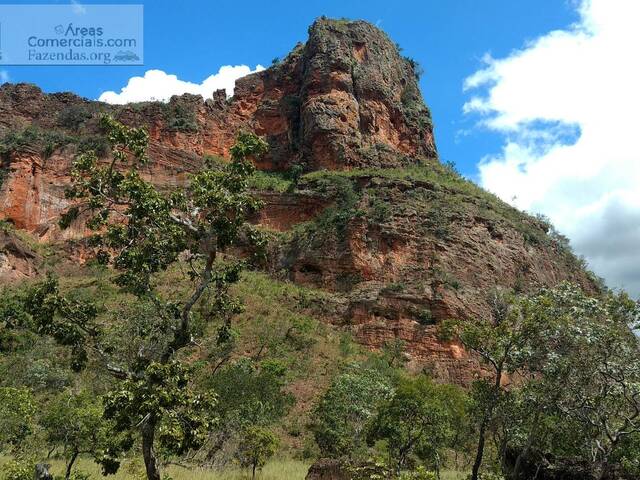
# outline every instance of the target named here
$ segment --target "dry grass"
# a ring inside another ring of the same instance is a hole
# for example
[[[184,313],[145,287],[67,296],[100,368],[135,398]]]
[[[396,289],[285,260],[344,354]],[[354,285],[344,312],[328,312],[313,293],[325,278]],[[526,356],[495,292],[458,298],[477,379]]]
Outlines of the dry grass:
[[[172,465],[163,470],[163,474],[174,480],[242,480],[251,479],[251,471],[236,469],[214,470],[194,467],[189,469]],[[259,480],[304,480],[310,464],[299,461],[287,459],[277,459],[268,463],[256,476]],[[99,466],[89,459],[80,459],[77,463],[77,469],[90,475],[92,479],[107,478],[113,480],[146,480],[142,466],[138,461],[124,463],[116,475],[103,478]],[[51,460],[51,472],[57,479],[64,477],[64,463],[60,460]],[[0,457],[0,466],[8,461],[8,457]]]
[[[174,480],[251,480],[251,471],[232,468],[224,470],[214,470],[194,467],[189,469],[177,466],[170,466],[163,470],[163,474]],[[256,476],[258,480],[301,480],[305,478],[310,464],[290,459],[277,459],[268,463]],[[114,480],[146,480],[140,461],[125,462],[118,473],[114,476],[102,477],[99,466],[89,459],[80,459],[77,463],[77,468],[83,472],[90,474],[92,479],[108,478]],[[441,472],[441,480],[463,480],[467,478],[468,474],[458,471],[446,470]],[[60,460],[51,460],[51,473],[57,478],[63,478],[64,472],[64,463]],[[9,458],[0,456],[0,466],[6,462]]]

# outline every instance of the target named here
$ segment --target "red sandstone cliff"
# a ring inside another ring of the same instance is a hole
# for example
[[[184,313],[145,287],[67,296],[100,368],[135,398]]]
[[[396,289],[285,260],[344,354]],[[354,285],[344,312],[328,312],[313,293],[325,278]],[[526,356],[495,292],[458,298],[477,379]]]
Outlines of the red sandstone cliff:
[[[108,112],[127,124],[147,126],[151,135],[151,162],[146,173],[156,184],[169,188],[184,181],[186,175],[200,166],[204,155],[225,156],[239,130],[254,130],[268,140],[271,152],[257,165],[263,170],[284,172],[297,165],[306,172],[323,171],[308,175],[288,192],[265,191],[260,194],[267,204],[256,221],[274,231],[269,269],[275,274],[331,292],[332,301],[325,306],[328,321],[349,327],[362,343],[376,349],[395,337],[405,341],[412,365],[430,368],[438,376],[466,383],[478,365],[458,345],[441,343],[435,336],[436,323],[450,317],[475,317],[487,314],[486,294],[495,286],[525,290],[570,279],[592,289],[593,281],[561,242],[547,236],[548,226],[508,206],[438,164],[430,115],[420,95],[412,62],[400,56],[396,47],[384,33],[367,23],[320,19],[310,26],[308,43],[299,45],[278,65],[238,80],[233,99],[214,91],[211,100],[189,95],[174,98],[167,104],[152,102],[119,107],[87,101],[69,93],[47,95],[32,85],[3,85],[0,89],[0,135],[4,136],[0,164],[0,217],[46,241],[84,234],[80,223],[63,237],[55,223],[67,204],[63,196],[72,159],[78,150],[104,147],[97,125],[99,113]],[[0,278],[10,278],[3,271],[35,272],[27,255],[0,254]]]

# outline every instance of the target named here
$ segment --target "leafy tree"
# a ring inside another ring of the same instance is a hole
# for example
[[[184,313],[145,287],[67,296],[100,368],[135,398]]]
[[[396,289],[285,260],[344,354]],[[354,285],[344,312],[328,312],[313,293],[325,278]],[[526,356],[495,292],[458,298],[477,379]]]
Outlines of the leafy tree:
[[[249,427],[243,433],[237,453],[238,460],[243,467],[252,469],[252,479],[255,479],[257,468],[262,468],[266,463],[276,452],[279,444],[278,438],[274,434],[262,427]]]
[[[630,327],[636,324],[640,314],[640,306],[623,294],[607,294],[599,298],[590,297],[573,285],[563,284],[554,289],[544,289],[534,295],[518,297],[506,296],[494,305],[493,322],[455,323],[459,338],[468,349],[475,351],[492,371],[492,382],[485,380],[476,382],[472,391],[479,423],[479,446],[472,474],[476,474],[482,461],[483,436],[491,429],[498,440],[498,451],[501,456],[503,470],[513,479],[526,478],[525,464],[550,465],[557,471],[576,469],[581,464],[595,478],[604,478],[624,462],[628,463],[625,445],[633,451],[633,439],[640,431],[640,351],[637,337],[633,334]],[[509,383],[508,378],[518,378],[517,382]]]
[[[48,444],[52,447],[62,447],[66,458],[65,480],[71,478],[74,463],[80,454],[90,454],[99,461],[106,450],[116,443],[117,439],[112,438],[115,434],[111,425],[104,420],[102,406],[95,396],[87,392],[76,393],[64,392],[55,398],[46,406],[46,410],[40,418],[39,423],[44,431],[44,436]]]
[[[219,424],[213,437],[213,445],[210,450],[209,457],[221,450],[226,441],[250,426],[259,426],[264,427],[272,424],[282,418],[288,412],[294,401],[293,395],[282,390],[285,386],[285,368],[280,362],[266,360],[257,365],[249,359],[242,359],[221,369],[205,382],[218,396],[216,411],[219,418]]]
[[[627,448],[633,453],[634,438],[640,437],[640,344],[630,328],[637,323],[640,316],[640,305],[625,294],[608,294],[601,298],[591,298],[576,287],[567,284],[552,290],[545,290],[527,301],[527,311],[533,318],[564,319],[552,322],[561,326],[556,334],[544,336],[546,346],[538,347],[544,354],[535,356],[538,363],[531,363],[533,367],[542,374],[542,378],[533,384],[546,402],[542,402],[546,412],[551,412],[563,421],[550,424],[550,435],[556,440],[545,449],[560,460],[567,451],[566,442],[573,447],[572,456],[577,454],[591,467],[594,478],[606,478],[625,461],[629,465]],[[565,425],[572,426],[570,431],[566,430]],[[615,465],[614,458],[620,463]]]
[[[462,392],[453,386],[436,384],[428,378],[422,376],[414,379],[402,379],[397,387],[393,396],[388,400],[383,402],[369,425],[368,438],[370,443],[379,440],[385,440],[390,460],[395,466],[397,474],[410,466],[412,456],[426,462],[440,471],[440,453],[444,447],[450,444],[453,437],[453,427],[456,423],[455,416],[463,413],[450,407],[457,404],[456,399],[462,397]]]
[[[223,257],[222,253],[236,242],[241,232],[247,229],[246,220],[261,204],[248,193],[247,179],[255,170],[251,158],[266,152],[267,144],[255,135],[242,133],[231,150],[231,160],[222,170],[206,167],[192,176],[187,186],[172,192],[163,192],[141,177],[140,169],[147,161],[148,134],[143,129],[127,127],[106,116],[100,121],[112,148],[111,160],[102,163],[92,150],[78,154],[72,172],[73,184],[66,194],[75,204],[62,217],[60,224],[64,229],[81,216],[94,232],[90,242],[100,263],[112,266],[115,272],[114,280],[123,299],[133,295],[147,310],[142,326],[136,317],[121,319],[123,323],[132,322],[139,334],[127,340],[139,346],[135,357],[120,354],[127,350],[109,337],[109,329],[97,320],[98,310],[91,302],[67,297],[60,291],[57,281],[50,277],[19,296],[18,308],[2,310],[4,323],[25,326],[52,337],[70,349],[73,367],[79,371],[90,361],[97,361],[114,379],[114,386],[105,398],[105,414],[130,440],[135,433],[140,436],[147,477],[151,480],[160,480],[156,446],[169,454],[181,454],[190,449],[199,447],[213,423],[212,397],[191,390],[190,369],[183,364],[183,352],[197,348],[196,338],[208,323],[218,323],[218,339],[222,344],[230,338],[231,319],[242,307],[229,293],[229,286],[238,280],[243,264]],[[170,293],[158,291],[155,277],[183,259],[187,266],[186,281]],[[108,472],[118,468],[117,456],[132,442],[128,441],[109,451],[102,461]],[[250,229],[247,238],[259,241],[260,237]]]
[[[311,428],[322,454],[329,456],[338,456],[347,452],[352,455],[356,455],[365,445],[365,429],[367,422],[375,413],[377,405],[392,395],[392,388],[388,379],[377,371],[356,366],[352,366],[349,370],[335,378],[328,390],[321,397],[312,414],[313,418]]]
[[[490,370],[491,378],[479,380],[474,386],[473,397],[478,408],[475,413],[478,419],[478,439],[475,458],[472,469],[471,480],[478,480],[484,454],[487,430],[494,417],[494,413],[504,391],[502,382],[505,374],[515,371],[519,366],[519,352],[529,338],[528,324],[522,322],[520,317],[511,307],[513,298],[502,292],[495,291],[490,295],[491,315],[490,319],[482,321],[456,321],[443,323],[442,331],[446,338],[453,333],[466,349],[476,353]]]
[[[7,449],[12,449],[20,446],[32,431],[35,408],[32,396],[30,391],[24,388],[2,387],[0,390],[0,450]]]

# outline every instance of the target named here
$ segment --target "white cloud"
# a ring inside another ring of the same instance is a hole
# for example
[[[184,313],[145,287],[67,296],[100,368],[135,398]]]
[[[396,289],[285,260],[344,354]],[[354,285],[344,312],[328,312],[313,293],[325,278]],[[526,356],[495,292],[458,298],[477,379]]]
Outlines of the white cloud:
[[[479,114],[481,124],[504,135],[505,142],[501,152],[483,159],[479,165],[481,184],[518,207],[548,215],[559,229],[570,237],[577,252],[586,256],[594,270],[605,278],[611,286],[627,288],[634,295],[640,294],[640,152],[638,145],[640,105],[640,30],[636,27],[640,14],[640,3],[636,0],[583,0],[579,6],[580,20],[565,30],[552,31],[502,59],[485,58],[483,68],[466,79],[464,87],[471,97],[464,107],[465,114]]]
[[[4,70],[0,70],[0,83],[5,83],[10,81],[10,77],[8,71]]]
[[[172,95],[180,95],[184,93],[199,94],[205,98],[210,98],[215,90],[226,89],[228,97],[233,95],[236,80],[251,73],[261,71],[265,68],[258,64],[254,70],[244,64],[239,66],[222,66],[217,73],[210,76],[201,83],[193,83],[179,79],[176,75],[168,74],[161,70],[148,70],[142,78],[138,76],[130,78],[126,86],[121,89],[119,94],[113,91],[103,92],[99,97],[100,101],[113,104],[123,104],[132,102],[151,101],[149,100],[168,101]]]

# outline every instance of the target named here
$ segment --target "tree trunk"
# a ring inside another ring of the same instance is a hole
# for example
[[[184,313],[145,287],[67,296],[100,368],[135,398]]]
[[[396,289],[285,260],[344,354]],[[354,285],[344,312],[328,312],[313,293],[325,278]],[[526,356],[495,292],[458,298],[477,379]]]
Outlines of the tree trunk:
[[[494,396],[488,408],[480,426],[479,436],[477,450],[475,459],[472,470],[472,474],[470,480],[479,480],[479,471],[482,464],[485,444],[486,428],[490,420],[497,401],[500,388],[500,383],[502,376],[502,363],[500,363],[496,371],[496,376],[494,380]]]
[[[66,469],[65,476],[65,480],[69,480],[70,478],[72,469],[75,462],[78,456],[78,452],[74,451],[67,464]]]
[[[256,464],[254,463],[252,467],[252,480],[255,480],[256,472]]]
[[[480,427],[477,451],[475,459],[472,470],[471,480],[478,480],[479,472],[482,463],[485,441],[485,431],[487,420],[483,420],[483,421]]]
[[[153,445],[154,445],[156,422],[155,420],[149,419],[143,425],[141,430],[142,442],[142,447],[147,479],[150,480],[161,480],[158,464],[155,454]]]
[[[605,458],[601,461],[600,468],[599,467],[600,473],[598,477],[599,480],[605,480],[609,478],[608,476],[609,470],[609,465],[608,460]]]

